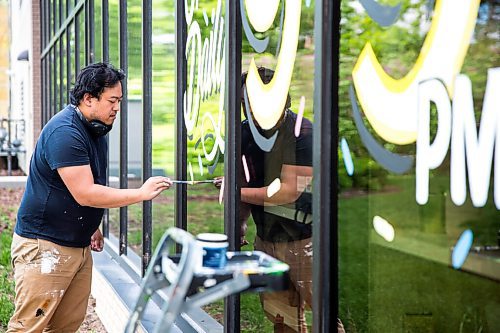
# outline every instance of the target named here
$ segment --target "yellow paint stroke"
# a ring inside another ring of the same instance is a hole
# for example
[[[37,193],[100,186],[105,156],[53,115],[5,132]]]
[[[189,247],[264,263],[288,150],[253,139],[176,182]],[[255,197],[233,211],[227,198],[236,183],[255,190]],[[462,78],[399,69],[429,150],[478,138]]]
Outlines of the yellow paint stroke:
[[[267,84],[263,83],[258,73],[254,57],[251,61],[246,82],[247,89],[250,105],[255,119],[262,129],[271,129],[279,120],[284,109],[291,80],[296,56],[297,46],[300,26],[301,8],[301,0],[287,0],[285,6],[285,16],[282,35],[281,47],[274,76],[272,80]]]
[[[273,22],[277,12],[280,0],[245,0],[245,7],[246,11],[249,21],[255,30],[259,32],[264,32],[268,30],[271,26]]]
[[[374,53],[371,44],[367,43],[363,49],[353,70],[353,79],[358,99],[369,122],[378,135],[389,142],[400,144],[409,144],[416,141],[417,133],[417,106],[418,83],[428,79],[441,79],[445,84],[451,97],[453,93],[453,83],[462,66],[474,28],[480,0],[437,0],[433,20],[431,26],[415,64],[405,77],[397,80],[389,76],[380,64]]]

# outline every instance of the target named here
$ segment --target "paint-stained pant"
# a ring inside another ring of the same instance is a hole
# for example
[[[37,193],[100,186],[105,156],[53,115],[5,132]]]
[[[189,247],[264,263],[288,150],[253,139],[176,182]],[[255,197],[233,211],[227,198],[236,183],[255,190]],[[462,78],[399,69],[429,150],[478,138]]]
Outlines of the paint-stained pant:
[[[275,332],[299,332],[304,333],[308,331],[305,314],[306,305],[312,307],[312,267],[313,259],[312,238],[290,242],[275,243],[264,241],[256,236],[254,248],[264,252],[286,263],[290,266],[290,285],[288,291],[260,293],[260,296],[264,311],[266,315],[275,325]]]
[[[7,333],[22,332],[55,332],[59,333],[76,332],[81,324],[85,317],[91,284],[92,266],[92,259],[90,247],[82,248],[74,248],[62,246],[40,239],[30,239],[14,234],[11,250],[15,282],[15,311],[9,323]]]

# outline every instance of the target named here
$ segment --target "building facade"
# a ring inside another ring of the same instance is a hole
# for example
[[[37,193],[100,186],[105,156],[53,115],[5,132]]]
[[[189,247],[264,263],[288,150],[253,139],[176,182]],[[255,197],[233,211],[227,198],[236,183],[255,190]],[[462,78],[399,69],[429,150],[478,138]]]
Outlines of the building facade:
[[[294,179],[295,192],[312,197],[308,214],[295,206],[290,212],[272,201],[287,185],[266,166],[258,179],[268,190],[264,212],[312,225],[312,309],[306,309],[307,326],[317,332],[332,332],[340,318],[349,332],[500,332],[500,120],[500,63],[499,36],[500,4],[497,0],[305,1],[296,0],[210,1],[63,0],[59,1],[10,1],[13,34],[11,60],[28,50],[29,61],[12,60],[12,111],[25,122],[23,167],[27,165],[33,144],[44,124],[68,103],[68,92],[78,71],[87,64],[106,60],[127,73],[119,121],[110,137],[110,174],[119,178],[114,186],[132,187],[155,172],[180,180],[204,180],[225,176],[222,191],[210,185],[181,184],[158,200],[108,211],[102,224],[113,259],[129,269],[132,280],[139,281],[163,232],[174,225],[195,234],[203,232],[226,232],[231,250],[240,250],[241,188],[254,177],[247,169],[241,121],[253,119],[260,128],[274,129],[290,94],[290,108],[297,116],[295,136],[300,137],[301,124],[312,122],[311,167]],[[262,310],[257,293],[234,296],[201,311],[213,319],[215,330],[267,332],[273,329]],[[272,135],[265,136],[256,129],[250,133],[261,150],[272,151],[276,144]],[[273,80],[263,84],[258,75],[258,66],[274,70]],[[258,231],[250,219],[245,237],[252,243]],[[242,99],[252,108],[254,119],[240,107]],[[248,72],[245,95],[241,88],[241,72]],[[181,317],[178,324],[185,329],[190,326]],[[130,265],[130,256],[137,256],[138,265]],[[252,250],[251,243],[241,249]]]

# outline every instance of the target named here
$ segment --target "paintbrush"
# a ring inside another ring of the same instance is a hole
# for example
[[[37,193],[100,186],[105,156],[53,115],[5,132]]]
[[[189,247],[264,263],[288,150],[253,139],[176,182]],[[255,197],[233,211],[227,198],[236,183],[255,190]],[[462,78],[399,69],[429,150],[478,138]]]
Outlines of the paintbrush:
[[[195,185],[196,184],[209,183],[213,184],[215,180],[194,180],[192,181],[188,180],[171,180],[172,183],[181,184]]]

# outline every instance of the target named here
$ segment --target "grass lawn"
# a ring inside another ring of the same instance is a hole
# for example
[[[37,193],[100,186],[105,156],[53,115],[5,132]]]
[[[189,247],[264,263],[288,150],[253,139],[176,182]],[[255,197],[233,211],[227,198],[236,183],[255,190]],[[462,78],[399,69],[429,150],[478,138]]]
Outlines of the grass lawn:
[[[15,207],[5,206],[2,204],[0,207],[0,331],[3,332],[6,330],[7,324],[13,312],[14,308],[13,302],[14,298],[14,287],[13,276],[10,261],[10,247],[12,240],[12,235],[13,219]]]
[[[496,314],[500,308],[500,284],[498,279],[492,280],[476,274],[450,268],[451,249],[464,229],[471,229],[474,234],[474,246],[496,245],[496,233],[499,227],[500,215],[492,203],[492,195],[485,208],[475,208],[468,202],[459,208],[450,201],[448,178],[436,174],[431,180],[429,203],[425,206],[418,206],[415,201],[415,180],[413,176],[391,177],[385,191],[365,195],[351,196],[347,193],[341,195],[339,203],[340,299],[340,315],[350,332],[500,332],[500,320]],[[389,244],[373,231],[372,220],[375,215],[381,216],[393,225],[396,239]]]

